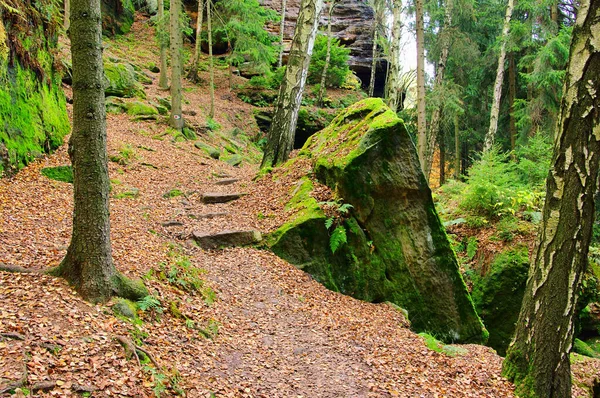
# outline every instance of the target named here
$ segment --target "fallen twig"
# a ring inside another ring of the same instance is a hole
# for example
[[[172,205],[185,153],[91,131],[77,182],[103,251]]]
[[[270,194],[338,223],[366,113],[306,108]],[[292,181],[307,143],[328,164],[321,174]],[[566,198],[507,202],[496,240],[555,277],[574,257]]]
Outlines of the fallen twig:
[[[18,266],[7,265],[5,264],[0,263],[0,271],[15,273],[38,273],[38,271],[32,270]]]
[[[25,336],[18,333],[12,332],[3,332],[5,333],[0,333],[0,336],[5,338],[10,339],[23,341],[27,338]]]

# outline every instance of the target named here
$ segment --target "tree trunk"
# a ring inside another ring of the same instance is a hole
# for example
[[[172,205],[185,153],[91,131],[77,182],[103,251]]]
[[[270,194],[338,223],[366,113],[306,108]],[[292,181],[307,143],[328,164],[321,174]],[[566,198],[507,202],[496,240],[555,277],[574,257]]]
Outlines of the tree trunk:
[[[513,152],[516,148],[516,137],[517,135],[516,122],[514,114],[514,104],[516,97],[516,67],[514,58],[514,54],[512,51],[509,55],[509,98],[508,96],[509,104],[509,127],[511,150]]]
[[[115,269],[112,258],[110,238],[109,199],[109,181],[106,144],[106,117],[104,87],[104,73],[102,55],[102,33],[100,0],[73,0],[71,6],[70,32],[73,72],[73,130],[69,143],[69,154],[73,168],[74,204],[72,237],[66,256],[58,267],[50,272],[68,280],[85,299],[94,302],[106,302],[111,296],[117,295],[140,298],[145,290],[141,286],[134,295],[129,282]]]
[[[514,5],[514,0],[508,0],[501,38],[501,45],[496,76],[493,95],[493,101],[490,116],[490,123],[488,131],[485,137],[483,150],[488,151],[492,148],[495,138],[498,126],[498,120],[500,107],[500,103],[502,91],[502,86],[504,75],[505,62],[507,50],[506,50],[510,27],[510,23],[512,16]]]
[[[330,5],[328,11],[327,39],[327,44],[325,64],[322,72],[319,90],[317,98],[317,102],[321,107],[323,104],[323,100],[325,92],[326,79],[331,57],[331,48],[333,36],[331,30],[331,23],[333,10],[336,4],[336,0],[330,0]]]
[[[390,52],[388,62],[388,74],[386,82],[386,102],[392,111],[397,112],[400,93],[400,50],[402,23],[401,19],[402,11],[402,0],[393,0],[392,5],[392,13],[393,17],[392,26],[392,36],[390,44]]]
[[[171,0],[170,9],[170,32],[171,38],[170,42],[171,52],[171,94],[172,108],[169,122],[171,127],[180,131],[183,129],[184,123],[182,112],[182,99],[181,78],[182,72],[181,61],[182,39],[182,34],[180,24],[181,0]]]
[[[281,20],[280,23],[280,37],[279,39],[280,49],[278,61],[278,68],[282,67],[284,48],[284,30],[285,26],[286,8],[286,0],[282,0]]]
[[[445,174],[446,154],[445,141],[442,130],[441,132],[440,130],[440,138],[439,143],[440,157],[439,174],[440,182],[440,186],[441,186],[446,183],[445,182],[446,177]]]
[[[600,81],[600,49],[597,38],[592,32],[600,32],[600,0],[583,0],[580,6],[570,48],[570,56],[559,120],[557,124],[553,161],[546,185],[546,200],[543,212],[543,220],[538,233],[538,240],[514,337],[503,365],[503,374],[515,383],[518,392],[521,396],[562,398],[571,396],[571,380],[569,354],[572,347],[574,329],[573,322],[581,276],[587,266],[587,257],[594,218],[594,195],[597,191],[597,178],[600,159]]]
[[[461,171],[461,154],[460,139],[459,122],[459,118],[458,114],[455,114],[454,119],[454,141],[455,145],[454,174],[454,179],[458,181],[460,177]]]
[[[454,0],[446,0],[445,11],[445,17],[443,29],[440,33],[441,47],[441,52],[436,71],[434,86],[436,88],[441,87],[443,83],[446,64],[448,57],[451,40],[450,30],[452,23],[452,16]],[[438,102],[432,112],[431,120],[428,132],[426,154],[423,171],[427,181],[430,175],[437,137],[440,132],[440,127],[442,111],[442,105]]]
[[[63,27],[66,33],[67,30],[68,31],[70,24],[70,0],[64,0],[64,12]]]
[[[210,98],[210,109],[209,116],[211,119],[214,118],[215,99],[214,86],[214,62],[213,58],[212,37],[212,24],[211,9],[212,7],[211,0],[207,0],[207,21],[208,35],[209,57],[209,70],[210,80],[209,84]]]
[[[558,1],[553,1],[553,2],[551,5],[551,11],[550,9],[551,15],[551,20],[556,23],[558,23]]]
[[[426,171],[426,153],[427,149],[426,124],[425,90],[424,53],[424,29],[423,0],[415,0],[416,8],[415,7],[416,18],[416,35],[417,57],[417,145],[419,159],[422,170]]]
[[[200,58],[201,48],[201,39],[203,20],[204,4],[204,0],[198,0],[198,13],[196,31],[196,39],[194,53],[189,71],[187,77],[192,82],[196,83],[199,81],[198,70],[198,66]]]
[[[372,53],[372,57],[371,70],[369,87],[368,92],[369,97],[373,97],[374,95],[375,80],[376,76],[377,60],[377,42],[378,38],[377,25],[377,20],[374,24],[373,42]]]
[[[317,31],[318,20],[323,4],[323,0],[302,0],[290,51],[289,59],[286,70],[280,89],[269,133],[261,168],[275,166],[287,160],[292,149],[298,116],[313,48]]]
[[[168,89],[167,66],[167,49],[163,41],[159,37],[160,55],[160,64],[159,87],[164,90]],[[164,0],[158,0],[158,13],[159,27],[164,18]]]

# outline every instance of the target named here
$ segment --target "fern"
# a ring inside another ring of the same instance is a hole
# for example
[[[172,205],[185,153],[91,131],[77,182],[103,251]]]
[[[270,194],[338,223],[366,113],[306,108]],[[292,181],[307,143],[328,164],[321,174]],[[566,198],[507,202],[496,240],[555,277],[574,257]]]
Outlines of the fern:
[[[333,224],[334,220],[334,219],[335,218],[331,217],[327,219],[326,218],[325,223],[326,229],[328,229],[329,230]]]
[[[332,253],[335,253],[337,249],[347,242],[347,239],[346,230],[343,225],[342,227],[341,225],[335,229],[330,237],[330,246]]]
[[[158,299],[151,295],[148,295],[143,298],[137,302],[139,309],[143,311],[147,311],[147,310],[155,308],[158,309],[161,307],[161,303]]]
[[[346,203],[347,204],[342,204],[340,207],[339,205],[338,212],[345,214],[348,214],[349,210],[353,208],[354,207],[350,204]]]

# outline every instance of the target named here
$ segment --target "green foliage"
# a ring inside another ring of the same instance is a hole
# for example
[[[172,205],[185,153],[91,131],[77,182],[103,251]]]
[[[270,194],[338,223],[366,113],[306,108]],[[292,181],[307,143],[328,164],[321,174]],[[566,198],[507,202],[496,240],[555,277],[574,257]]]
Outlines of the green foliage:
[[[209,118],[206,119],[206,126],[208,130],[213,131],[218,131],[221,129],[221,125],[213,119],[209,117]]]
[[[171,198],[181,196],[185,194],[180,190],[175,188],[170,190],[164,194],[163,195],[164,198]]]
[[[162,312],[162,308],[161,303],[157,298],[151,295],[148,295],[143,298],[137,302],[137,304],[138,308],[142,311],[156,310],[158,312]]]
[[[468,240],[466,250],[468,259],[471,260],[475,257],[478,247],[478,241],[476,237],[469,237]]]
[[[418,334],[420,337],[424,338],[424,341],[427,348],[433,351],[444,354],[451,357],[454,357],[458,355],[465,355],[468,351],[465,349],[460,347],[449,345],[444,344],[428,333],[423,332]]]
[[[522,183],[538,189],[539,190],[543,189],[544,184],[550,168],[550,163],[552,158],[553,148],[552,140],[550,135],[540,132],[529,138],[526,145],[519,146],[515,155],[518,160],[517,169]]]
[[[115,199],[135,198],[139,197],[139,189],[135,188],[129,188],[124,191],[115,194]]]
[[[198,331],[201,336],[208,339],[213,339],[218,335],[220,324],[216,321],[212,319],[209,319],[204,328],[199,328]]]
[[[215,293],[210,287],[206,286],[202,277],[207,272],[203,269],[193,266],[189,257],[183,254],[174,247],[171,247],[167,253],[167,260],[160,263],[158,273],[158,279],[165,281],[182,290],[189,293],[199,293],[204,299],[207,304],[212,304],[215,299]]]
[[[50,179],[63,182],[69,183],[73,183],[73,173],[72,166],[58,166],[56,167],[44,168],[41,170],[41,174]]]
[[[327,72],[326,81],[326,85],[330,87],[340,87],[346,81],[346,77],[350,72],[348,65],[350,50],[340,44],[339,39],[333,38],[331,44],[331,53],[329,66]],[[315,42],[313,52],[309,69],[308,82],[312,84],[320,83],[322,74],[325,64],[327,49],[327,37],[323,35],[319,35]]]
[[[138,156],[134,148],[129,144],[122,144],[117,154],[109,156],[110,160],[123,166],[127,166],[134,160],[138,159]]]
[[[347,238],[345,226],[339,225],[333,232],[330,237],[330,248],[333,254],[334,253],[335,253],[338,248],[347,243]]]

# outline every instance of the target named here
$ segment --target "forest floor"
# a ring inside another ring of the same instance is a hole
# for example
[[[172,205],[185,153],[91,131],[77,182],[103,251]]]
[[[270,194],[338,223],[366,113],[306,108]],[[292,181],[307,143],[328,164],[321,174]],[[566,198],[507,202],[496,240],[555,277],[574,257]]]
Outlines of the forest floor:
[[[108,151],[113,156],[123,155],[123,146],[130,148],[128,162],[110,162],[112,243],[116,267],[129,277],[142,278],[159,303],[139,313],[140,320],[133,322],[113,314],[112,303],[93,306],[81,300],[65,281],[41,274],[0,273],[0,391],[14,383],[23,387],[16,395],[50,396],[139,397],[153,396],[228,397],[512,397],[514,387],[500,375],[502,358],[488,347],[464,344],[453,356],[427,348],[424,339],[411,331],[402,313],[386,304],[366,303],[328,290],[301,271],[267,251],[251,248],[205,251],[188,242],[189,234],[253,228],[267,233],[277,226],[283,211],[279,197],[290,190],[293,180],[253,182],[258,164],[245,161],[239,168],[209,157],[191,142],[172,140],[163,121],[132,121],[128,115],[108,115]],[[71,234],[72,184],[47,179],[40,172],[42,168],[70,164],[65,144],[58,151],[28,166],[12,178],[0,180],[0,263],[40,270],[57,265],[65,255]],[[237,127],[250,135],[258,132],[252,117],[252,107],[228,92],[226,70],[217,74],[216,120],[225,132]],[[187,119],[204,126],[209,101],[207,90],[185,83],[186,109],[198,112]],[[173,267],[201,269],[204,282],[199,292],[186,291],[178,281],[160,277]],[[597,360],[580,360],[573,365],[577,382],[572,396],[588,396],[579,385],[600,374]],[[117,339],[121,335],[149,352],[158,366],[128,359]],[[130,36],[143,47],[134,53],[153,56],[151,31],[145,23],[137,21]],[[246,192],[242,199],[225,204],[207,205],[200,202],[202,192]],[[165,95],[154,84],[145,88],[149,98]],[[223,176],[240,179],[231,186],[215,185]],[[199,139],[212,142],[225,136],[207,134]],[[256,150],[248,149],[246,159],[256,158]]]

